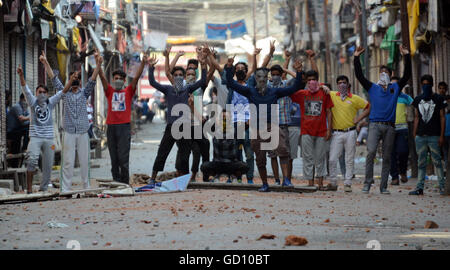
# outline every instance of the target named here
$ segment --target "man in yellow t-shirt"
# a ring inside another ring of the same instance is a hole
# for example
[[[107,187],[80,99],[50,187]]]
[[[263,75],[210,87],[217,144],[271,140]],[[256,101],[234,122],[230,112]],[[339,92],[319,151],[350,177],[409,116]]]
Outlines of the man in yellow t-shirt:
[[[333,102],[334,106],[331,110],[332,114],[332,135],[331,139],[329,163],[330,169],[330,181],[329,190],[337,190],[337,162],[345,149],[345,165],[346,169],[344,185],[344,192],[352,192],[351,188],[354,166],[354,158],[356,150],[356,140],[357,136],[356,127],[357,123],[369,115],[370,111],[370,104],[362,98],[350,92],[350,86],[348,77],[341,75],[336,80],[339,91],[331,91],[330,96]],[[360,109],[364,109],[363,113],[358,116],[356,115]]]

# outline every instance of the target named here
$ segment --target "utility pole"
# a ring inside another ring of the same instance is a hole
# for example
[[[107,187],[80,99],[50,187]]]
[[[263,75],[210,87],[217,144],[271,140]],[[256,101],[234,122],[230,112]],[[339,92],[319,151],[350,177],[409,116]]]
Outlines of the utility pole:
[[[370,79],[369,68],[369,49],[367,46],[367,28],[366,7],[366,0],[362,0],[361,3],[362,7],[361,8],[361,17],[362,15],[361,24],[361,36],[360,34],[361,41],[361,46],[366,49],[366,50],[364,54],[364,74],[366,78]]]
[[[270,12],[269,5],[269,1],[267,0],[265,0],[265,23],[266,33],[266,37],[269,37],[269,10]]]
[[[324,25],[326,52],[326,60],[325,64],[326,66],[325,73],[326,71],[325,78],[327,83],[331,82],[330,78],[331,74],[331,58],[329,40],[328,21],[328,11],[327,7],[328,3],[328,0],[324,0],[323,6],[324,10]]]
[[[255,0],[253,0],[252,3],[252,10],[253,26],[253,44],[256,48],[256,5]]]
[[[313,49],[312,29],[312,21],[310,17],[309,10],[309,0],[305,0],[306,15],[307,25],[308,23],[309,39],[309,49]]]
[[[407,7],[407,0],[400,0],[401,23],[402,43],[409,51],[410,49],[410,44],[409,27]],[[409,130],[409,150],[410,154],[411,174],[411,178],[417,178],[418,174],[418,158],[415,146],[415,141],[412,133],[413,131],[413,122],[408,122]],[[408,82],[410,86],[407,94],[414,98],[414,85],[411,78]],[[450,173],[447,173],[447,186],[450,178]]]

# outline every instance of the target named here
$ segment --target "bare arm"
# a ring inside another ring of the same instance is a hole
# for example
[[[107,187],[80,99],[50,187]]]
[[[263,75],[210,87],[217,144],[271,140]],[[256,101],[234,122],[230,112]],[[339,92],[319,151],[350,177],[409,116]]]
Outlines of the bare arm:
[[[255,48],[255,50],[252,56],[252,63],[251,67],[247,73],[245,80],[246,82],[252,75],[256,71],[257,65],[257,55],[260,53],[261,49],[257,48]]]
[[[287,79],[287,76],[288,72],[287,72],[291,58],[291,55],[289,51],[287,50],[286,49],[284,53],[285,55],[285,61],[283,65],[283,69],[284,71],[282,75],[282,79],[285,80]],[[290,75],[292,76],[291,73]]]
[[[363,119],[369,115],[370,113],[371,104],[369,102],[363,112],[359,116],[355,117],[354,122],[356,124],[357,124]]]
[[[42,53],[40,57],[39,58],[40,62],[43,64],[46,71],[50,79],[53,79],[55,75],[47,60],[46,55],[44,51],[42,51]]]
[[[261,67],[266,68],[273,56],[273,54],[275,50],[275,40],[274,40],[270,42],[270,51],[268,55],[266,55],[261,66]]]
[[[171,47],[167,47],[163,54],[165,58],[165,72],[166,76],[171,84],[174,85],[174,82],[173,77],[171,73],[171,71],[173,68],[171,70],[170,59],[170,53]],[[176,63],[175,61],[174,65],[174,67]]]
[[[176,64],[178,61],[180,57],[184,55],[184,53],[185,52],[182,51],[178,52],[170,64],[169,74],[170,72],[171,74],[171,72],[176,65]]]
[[[296,78],[296,73],[288,69],[284,68],[283,67],[283,71],[294,78]]]
[[[62,89],[63,93],[63,94],[67,93],[71,87],[73,82],[74,81],[78,78],[79,72],[77,71],[78,72],[74,72],[67,83],[66,84],[63,90]]]
[[[415,108],[415,115],[414,122],[413,133],[413,137],[415,138],[417,134],[417,130],[419,122],[419,113],[417,108]]]
[[[144,69],[145,65],[147,61],[147,56],[145,53],[144,56],[142,60],[138,70],[135,75],[131,83],[132,89],[134,92],[136,89],[136,87],[139,80],[141,76]]]
[[[328,122],[327,133],[325,139],[327,141],[331,138],[332,122],[332,115],[331,110],[329,107],[327,110],[326,108],[327,122]]]
[[[311,66],[311,69],[317,72],[318,74],[319,72],[315,59],[315,55],[316,56],[315,52],[311,50],[307,50],[306,53],[308,54],[308,58],[310,62]]]
[[[100,56],[99,55],[97,59],[96,57],[96,64],[100,66],[99,71],[99,75],[104,91],[107,91],[109,84],[107,80],[105,75],[101,66],[103,62],[103,58]]]

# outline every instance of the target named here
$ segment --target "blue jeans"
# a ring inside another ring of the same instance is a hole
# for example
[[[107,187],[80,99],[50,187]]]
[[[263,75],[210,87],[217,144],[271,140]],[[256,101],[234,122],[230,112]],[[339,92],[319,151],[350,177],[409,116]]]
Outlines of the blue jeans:
[[[254,174],[254,153],[251,147],[249,136],[249,129],[245,129],[245,139],[237,139],[236,148],[237,146],[238,160],[243,162],[242,151],[238,149],[240,145],[243,145],[243,147],[245,154],[246,159],[245,160],[249,168],[246,174],[247,178],[247,180],[253,180]]]
[[[406,176],[407,168],[409,151],[408,140],[408,129],[402,129],[400,130],[396,130],[394,142],[394,146],[392,150],[391,159],[391,163],[390,174],[393,179],[399,179],[399,174],[405,174]]]
[[[415,141],[416,145],[416,149],[418,156],[418,178],[417,189],[424,189],[424,184],[426,172],[428,148],[430,149],[432,161],[435,166],[440,188],[444,188],[445,182],[439,144],[439,136],[416,136]]]

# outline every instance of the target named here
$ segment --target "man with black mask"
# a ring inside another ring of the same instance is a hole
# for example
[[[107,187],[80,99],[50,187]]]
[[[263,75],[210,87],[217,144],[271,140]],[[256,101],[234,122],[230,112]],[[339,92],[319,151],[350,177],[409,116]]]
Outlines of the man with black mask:
[[[101,80],[105,95],[108,102],[108,109],[106,122],[107,126],[107,136],[108,148],[111,160],[111,171],[114,181],[129,184],[129,158],[131,142],[131,125],[130,127],[132,101],[137,89],[137,84],[147,61],[147,56],[145,53],[139,67],[133,79],[129,85],[125,88],[126,77],[126,73],[120,69],[113,72],[113,79],[111,85],[108,82],[100,65],[99,76]]]
[[[428,149],[430,149],[432,159],[436,170],[439,183],[440,194],[445,196],[445,181],[440,148],[444,143],[445,121],[445,114],[444,110],[447,105],[441,95],[432,92],[433,82],[433,77],[430,75],[423,75],[421,78],[422,90],[422,94],[418,96],[414,99],[413,105],[415,108],[415,114],[413,135],[415,139],[416,150],[418,157],[418,182],[415,190],[409,193],[409,195],[423,195],[425,177],[426,173],[427,159]]]

